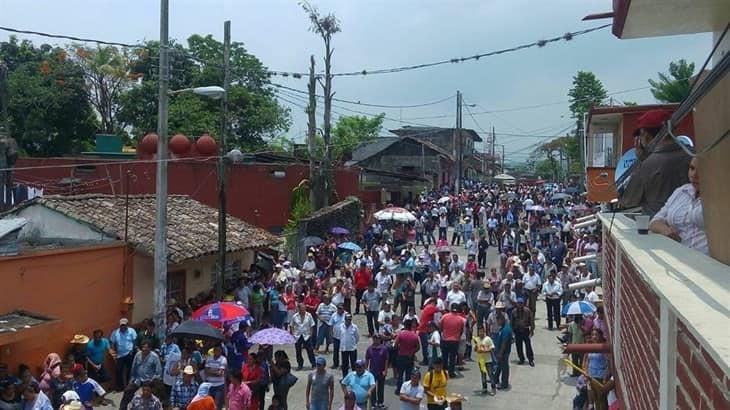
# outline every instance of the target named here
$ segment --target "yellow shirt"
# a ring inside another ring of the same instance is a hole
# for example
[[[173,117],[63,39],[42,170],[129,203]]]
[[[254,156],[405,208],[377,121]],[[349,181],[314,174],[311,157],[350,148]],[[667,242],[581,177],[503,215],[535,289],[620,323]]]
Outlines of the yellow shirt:
[[[447,385],[448,379],[446,371],[437,372],[433,370],[426,373],[423,379],[423,385],[427,395],[427,404],[437,404],[433,395],[429,394],[429,392],[442,397],[447,395]]]
[[[482,340],[477,336],[473,336],[472,343],[477,353],[478,363],[491,363],[492,359],[492,352],[495,348],[493,342],[489,336],[485,336]],[[487,350],[487,352],[480,352],[480,350]]]

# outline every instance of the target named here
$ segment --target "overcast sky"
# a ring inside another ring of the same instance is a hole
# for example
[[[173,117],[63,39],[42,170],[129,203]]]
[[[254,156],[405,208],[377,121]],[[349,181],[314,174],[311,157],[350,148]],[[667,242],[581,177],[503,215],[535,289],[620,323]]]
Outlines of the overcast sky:
[[[462,90],[465,102],[478,105],[470,108],[478,124],[464,111],[464,126],[478,130],[496,127],[497,143],[506,144],[507,160],[524,160],[529,150],[525,149],[542,138],[499,134],[551,135],[570,126],[567,98],[573,75],[580,69],[594,72],[610,93],[648,86],[647,79],[656,77],[657,71],[666,71],[670,61],[684,58],[700,66],[711,47],[711,34],[620,41],[607,29],[566,41],[468,62],[393,74],[335,78],[334,87],[338,98],[385,105],[411,105],[439,100]],[[384,68],[423,63],[497,50],[604,24],[611,20],[584,22],[580,19],[587,14],[611,10],[611,0],[311,0],[321,11],[336,13],[343,30],[334,37],[333,72]],[[170,37],[182,40],[195,33],[211,34],[222,40],[223,21],[232,20],[232,40],[241,42],[271,70],[307,71],[310,54],[316,55],[321,69],[322,41],[308,30],[309,21],[296,0],[171,0]],[[153,0],[0,0],[0,25],[25,29],[130,43],[159,38],[159,1]],[[455,126],[455,98],[441,104],[410,109],[380,109],[337,103],[336,114],[348,114],[345,108],[376,114],[383,111],[391,120],[385,122],[386,131],[404,124],[395,120],[447,127]],[[306,128],[306,119],[300,107],[281,101],[292,109],[293,125],[288,135],[301,139]],[[616,99],[648,103],[655,102],[648,89],[614,95]],[[275,82],[303,90],[307,87],[304,79],[274,77]],[[564,102],[539,108],[479,114],[484,111],[509,109],[558,102]],[[32,36],[20,36],[38,42],[59,43]],[[0,32],[0,40],[7,40],[8,33]],[[450,115],[444,118],[421,118]]]

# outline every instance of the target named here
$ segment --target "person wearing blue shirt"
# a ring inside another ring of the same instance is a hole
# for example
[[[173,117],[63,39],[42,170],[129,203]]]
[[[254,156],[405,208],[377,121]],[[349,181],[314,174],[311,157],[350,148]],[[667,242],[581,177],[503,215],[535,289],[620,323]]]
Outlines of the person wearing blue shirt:
[[[127,318],[121,318],[119,321],[119,328],[114,330],[111,335],[110,340],[111,346],[113,350],[112,355],[114,357],[116,366],[116,375],[117,391],[123,391],[128,384],[135,351],[135,341],[137,338],[137,333],[133,328],[129,327]]]
[[[104,366],[106,354],[111,348],[111,344],[108,339],[103,337],[103,332],[100,328],[93,331],[93,339],[86,345],[87,367],[91,378],[101,383],[108,381],[109,377]]]
[[[341,382],[343,392],[345,396],[351,391],[354,395],[357,406],[366,410],[368,401],[372,394],[376,386],[375,379],[372,373],[365,369],[365,361],[361,359],[355,362],[353,371],[349,372]]]
[[[501,327],[494,341],[495,345],[495,358],[497,363],[497,367],[494,375],[495,381],[500,381],[500,375],[501,377],[501,381],[498,389],[507,389],[509,386],[509,357],[511,350],[511,346],[513,339],[513,334],[511,326],[506,320],[504,315],[497,315],[497,324]]]

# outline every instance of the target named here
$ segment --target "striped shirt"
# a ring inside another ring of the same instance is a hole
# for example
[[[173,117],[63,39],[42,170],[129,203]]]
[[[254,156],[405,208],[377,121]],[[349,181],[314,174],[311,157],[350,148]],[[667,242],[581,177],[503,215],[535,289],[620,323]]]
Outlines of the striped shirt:
[[[316,311],[317,317],[321,322],[325,324],[329,324],[332,316],[337,310],[335,305],[331,303],[327,304],[323,303],[320,303]]]
[[[663,220],[668,224],[676,228],[679,233],[682,244],[705,254],[709,254],[707,239],[704,229],[703,210],[701,198],[696,196],[696,192],[692,184],[688,183],[681,186],[674,191],[660,210],[651,220]]]

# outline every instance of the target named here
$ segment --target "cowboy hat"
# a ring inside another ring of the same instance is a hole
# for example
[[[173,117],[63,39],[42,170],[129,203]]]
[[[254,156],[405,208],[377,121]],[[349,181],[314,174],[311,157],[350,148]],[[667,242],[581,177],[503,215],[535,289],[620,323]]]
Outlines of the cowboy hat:
[[[89,342],[89,337],[81,334],[78,334],[74,335],[70,342],[72,344],[85,344]]]

